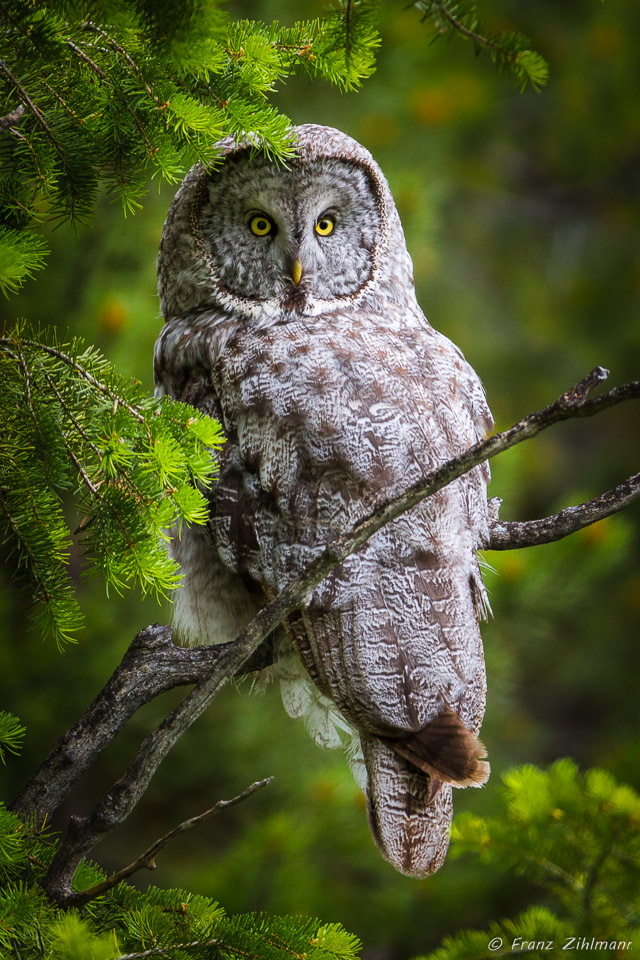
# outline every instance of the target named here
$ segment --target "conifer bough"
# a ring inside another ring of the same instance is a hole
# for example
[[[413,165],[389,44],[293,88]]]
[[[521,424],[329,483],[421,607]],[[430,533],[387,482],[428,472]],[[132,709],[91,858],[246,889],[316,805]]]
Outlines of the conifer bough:
[[[47,245],[34,229],[43,218],[86,220],[93,211],[100,187],[121,202],[125,214],[139,209],[153,177],[177,184],[196,161],[216,162],[210,146],[223,136],[248,137],[267,154],[286,161],[294,149],[290,121],[267,100],[278,84],[299,73],[326,80],[343,90],[354,90],[373,73],[379,38],[377,27],[378,0],[336,0],[335,7],[316,19],[299,21],[290,27],[232,18],[209,0],[115,0],[98,8],[85,0],[4,0],[0,5],[0,116],[0,290],[5,296],[15,292],[46,262]],[[547,80],[548,66],[521,33],[484,34],[473,3],[426,0],[414,4],[434,34],[455,34],[473,42],[476,52],[487,51],[499,69],[507,70],[519,86],[541,87]]]

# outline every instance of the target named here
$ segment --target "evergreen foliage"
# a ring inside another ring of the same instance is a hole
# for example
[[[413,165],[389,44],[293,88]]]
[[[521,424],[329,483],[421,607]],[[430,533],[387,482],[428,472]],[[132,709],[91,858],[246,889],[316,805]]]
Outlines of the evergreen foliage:
[[[5,764],[5,753],[18,753],[25,733],[25,729],[18,719],[11,714],[4,711],[0,711],[0,761]]]
[[[314,77],[321,76],[345,90],[356,88],[373,70],[377,43],[375,0],[350,3],[318,19],[300,22],[289,28],[246,20],[233,22],[220,7],[205,0],[180,0],[155,4],[137,0],[112,0],[99,6],[83,0],[55,3],[12,0],[3,4],[0,21],[3,57],[0,61],[0,111],[3,134],[0,138],[0,291],[13,293],[43,262],[45,247],[32,234],[16,234],[16,228],[29,231],[42,217],[84,220],[92,213],[100,185],[121,202],[125,213],[137,210],[154,176],[176,184],[196,160],[215,161],[211,145],[224,136],[248,137],[268,153],[284,160],[292,151],[291,122],[268,103],[267,96],[280,81],[301,70]]]
[[[68,566],[75,534],[93,571],[101,571],[107,583],[119,591],[137,581],[143,591],[164,595],[179,582],[178,568],[161,544],[167,529],[182,523],[204,523],[208,512],[201,488],[207,488],[216,470],[211,455],[224,441],[218,424],[192,408],[165,398],[158,400],[145,397],[138,384],[125,382],[95,349],[85,347],[80,339],[60,346],[54,335],[29,334],[20,328],[0,339],[0,427],[4,441],[0,453],[0,528],[6,541],[14,546],[16,571],[28,574],[34,598],[41,602],[36,611],[38,625],[44,633],[51,632],[59,644],[70,639],[82,622]],[[83,518],[73,535],[69,526],[62,495],[75,497],[75,514]]]
[[[549,72],[548,65],[541,55],[531,48],[531,43],[527,37],[520,33],[512,31],[502,31],[491,35],[477,17],[477,3],[465,0],[417,0],[412,4],[421,11],[423,20],[429,20],[435,37],[441,36],[450,37],[455,34],[463,37],[473,43],[476,55],[486,52],[499,69],[509,71],[518,86],[523,90],[529,83],[536,91],[547,83]]]
[[[559,952],[572,937],[580,942],[635,943],[637,948],[622,947],[625,956],[640,956],[640,916],[637,909],[640,895],[640,796],[629,786],[618,783],[608,771],[593,768],[581,775],[574,762],[564,758],[545,771],[529,764],[504,774],[503,815],[484,819],[466,812],[455,817],[452,832],[452,855],[471,853],[495,870],[512,872],[532,878],[543,904],[532,906],[512,920],[502,920],[483,931],[465,930],[445,940],[442,947],[423,960],[469,960],[486,957],[488,942],[503,942],[493,955],[510,955],[526,948],[521,944],[537,944],[526,950],[527,955],[540,959]],[[555,945],[552,952],[548,946],[550,940]]]

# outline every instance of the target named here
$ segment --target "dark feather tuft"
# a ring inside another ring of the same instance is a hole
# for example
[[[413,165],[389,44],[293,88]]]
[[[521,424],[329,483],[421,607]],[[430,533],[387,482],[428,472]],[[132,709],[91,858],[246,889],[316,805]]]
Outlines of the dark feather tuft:
[[[403,738],[384,740],[400,755],[434,779],[449,783],[458,787],[481,786],[487,781],[490,771],[490,766],[486,759],[486,749],[475,733],[466,728],[457,714],[451,711],[445,711],[418,732]]]

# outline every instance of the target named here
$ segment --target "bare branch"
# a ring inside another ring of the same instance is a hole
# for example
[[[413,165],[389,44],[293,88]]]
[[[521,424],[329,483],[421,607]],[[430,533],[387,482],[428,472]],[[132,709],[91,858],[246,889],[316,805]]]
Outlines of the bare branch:
[[[192,828],[210,816],[232,806],[236,805],[272,782],[274,778],[272,776],[260,781],[256,781],[251,784],[241,793],[231,799],[219,801],[203,813],[186,820],[157,840],[133,862],[115,873],[100,883],[78,893],[72,895],[72,902],[74,906],[80,907],[96,897],[106,892],[141,869],[156,870],[155,856],[166,844],[180,834]],[[67,903],[72,905],[68,898]]]
[[[170,689],[199,682],[207,676],[216,661],[225,654],[229,644],[189,648],[175,647],[170,627],[153,624],[141,631],[134,639],[118,668],[80,721],[64,735],[12,805],[14,811],[37,816],[39,822],[53,813],[68,795],[74,784],[141,706]],[[640,498],[640,474],[636,474],[623,483],[588,502],[566,508],[556,514],[543,519],[525,522],[501,521],[496,517],[490,523],[490,539],[485,549],[498,551],[524,548],[553,542],[614,514]],[[273,657],[272,643],[265,641],[237,675],[250,673],[271,665]]]
[[[152,623],[135,637],[114,673],[81,719],[61,739],[10,807],[15,812],[36,817],[38,824],[53,813],[68,795],[77,781],[141,706],[170,689],[201,682],[230,644],[188,648],[174,646],[170,627]],[[247,672],[261,669],[273,660],[269,643],[263,645],[246,665]]]
[[[474,467],[499,453],[536,435],[556,422],[572,418],[593,415],[608,407],[640,395],[640,382],[629,383],[593,400],[588,399],[589,392],[607,376],[607,371],[598,366],[585,378],[547,407],[524,418],[510,428],[474,445],[461,455],[446,463],[409,488],[405,493],[381,505],[346,534],[336,537],[296,580],[288,584],[272,602],[265,606],[225,649],[195,687],[159,726],[146,738],[125,772],[96,806],[89,818],[72,818],[67,836],[53,862],[45,881],[45,888],[50,896],[60,903],[67,903],[72,895],[71,882],[77,865],[103,837],[128,816],[146,789],[156,769],[174,745],[209,705],[229,679],[237,674],[267,636],[294,610],[304,605],[311,593],[330,571],[366,542],[379,529]]]
[[[556,541],[609,516],[621,510],[640,498],[640,472],[600,496],[580,505],[568,507],[556,514],[539,520],[524,522],[502,522],[497,519],[490,524],[490,538],[486,550],[506,550],[524,548]]]

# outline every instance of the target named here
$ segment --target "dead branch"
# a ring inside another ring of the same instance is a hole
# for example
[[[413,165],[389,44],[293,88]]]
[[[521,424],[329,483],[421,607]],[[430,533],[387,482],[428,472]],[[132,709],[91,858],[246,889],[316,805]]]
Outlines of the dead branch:
[[[10,807],[14,812],[36,816],[39,824],[52,815],[67,797],[77,781],[126,724],[139,708],[170,689],[199,683],[209,674],[216,661],[225,654],[231,644],[186,648],[173,644],[171,627],[155,623],[145,628],[135,637],[117,669],[81,719],[62,737]],[[620,485],[585,503],[569,507],[547,518],[526,522],[502,521],[496,516],[490,522],[490,538],[485,550],[511,550],[546,544],[560,539],[614,514],[640,498],[640,474],[636,474]],[[271,665],[273,661],[273,644],[268,637],[235,676],[252,673]]]
[[[490,523],[490,538],[487,550],[508,550],[529,547],[556,541],[616,513],[640,498],[640,473],[637,473],[619,485],[596,498],[581,504],[568,507],[553,515],[539,520],[523,522],[501,522],[497,518]]]
[[[123,775],[99,802],[88,818],[72,818],[69,829],[45,880],[45,889],[52,898],[62,905],[72,904],[71,882],[78,864],[104,836],[127,817],[145,791],[154,772],[175,743],[209,705],[228,680],[247,668],[249,659],[273,630],[294,610],[305,605],[310,594],[332,569],[365,543],[379,529],[474,467],[501,452],[536,435],[553,424],[562,420],[592,415],[628,399],[640,397],[640,381],[626,384],[593,399],[588,394],[607,377],[607,371],[599,366],[574,387],[544,409],[527,416],[510,428],[472,446],[466,452],[441,466],[399,496],[382,504],[351,531],[335,538],[295,581],[291,583],[242,630],[234,642],[208,649],[209,662],[203,648],[184,651],[188,659],[191,653],[199,666],[196,685],[184,699],[144,741]],[[532,523],[543,525],[534,537],[530,523],[516,526],[529,529],[527,534],[496,521],[495,549],[507,549],[509,541],[516,546],[524,546],[528,535],[537,543],[558,538],[550,535],[554,524],[567,524],[566,510],[555,517]],[[188,666],[177,657],[188,680],[170,683],[172,669],[168,666],[167,683],[175,685],[180,682],[194,682],[193,663]],[[582,510],[577,529],[594,519],[583,522],[588,514],[597,512],[593,502],[574,509]],[[74,745],[82,752],[87,734],[90,738],[94,731],[82,730]],[[637,478],[630,478],[627,502],[637,497]],[[168,634],[163,634],[166,653],[172,659],[177,648],[170,649]],[[25,812],[32,810],[32,800],[15,807]],[[120,676],[119,681],[128,689],[133,679]],[[606,509],[623,501],[613,496]]]

